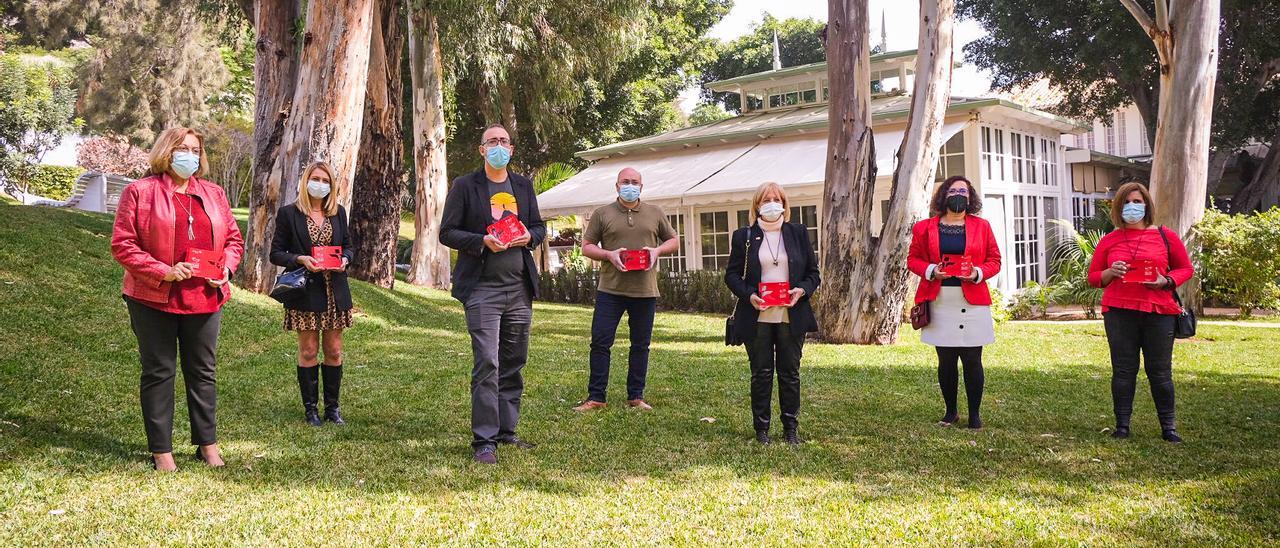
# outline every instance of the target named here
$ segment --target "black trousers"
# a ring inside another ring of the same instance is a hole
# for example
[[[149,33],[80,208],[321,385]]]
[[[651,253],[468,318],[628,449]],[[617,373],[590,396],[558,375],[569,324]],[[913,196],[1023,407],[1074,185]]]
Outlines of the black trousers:
[[[985,377],[982,361],[983,346],[973,347],[935,347],[939,362],[938,369],[938,378],[946,409],[946,416],[950,418],[957,414],[957,405],[959,374],[957,370],[957,362],[963,363],[963,374],[969,415],[970,419],[979,416],[985,381]]]
[[[140,396],[144,426],[148,441],[148,449],[154,453],[171,452],[174,408],[174,386],[179,356],[184,380],[193,446],[216,444],[216,349],[220,326],[221,313],[184,315],[160,311],[125,297],[132,328],[137,338],[141,365]]]
[[[627,400],[642,399],[645,390],[652,331],[655,318],[657,298],[641,298],[621,296],[598,291],[591,329],[590,358],[590,372],[588,386],[588,399],[605,403],[609,375],[612,347],[615,341],[617,328],[623,314],[627,314],[630,333],[630,346],[628,358]]]
[[[771,400],[773,389],[773,378],[776,370],[779,386],[778,392],[782,422],[785,430],[798,428],[798,416],[800,404],[800,385],[799,370],[804,338],[793,336],[789,323],[767,323],[759,322],[754,337],[745,344],[751,366],[751,399],[754,429],[758,431],[769,431],[771,419]]]
[[[1166,430],[1175,428],[1175,395],[1172,374],[1172,357],[1176,316],[1114,308],[1104,313],[1104,325],[1110,350],[1112,369],[1111,389],[1117,426],[1129,427],[1141,354],[1161,427]]]

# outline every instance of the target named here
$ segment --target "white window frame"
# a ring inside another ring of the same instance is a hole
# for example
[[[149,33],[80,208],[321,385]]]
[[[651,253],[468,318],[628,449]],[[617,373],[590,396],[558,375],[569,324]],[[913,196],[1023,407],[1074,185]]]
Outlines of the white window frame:
[[[675,252],[659,258],[659,267],[661,271],[679,272],[683,272],[687,270],[688,242],[686,235],[686,230],[684,226],[686,217],[683,211],[679,211],[675,213],[667,213],[666,218],[675,230],[679,240],[679,244]]]

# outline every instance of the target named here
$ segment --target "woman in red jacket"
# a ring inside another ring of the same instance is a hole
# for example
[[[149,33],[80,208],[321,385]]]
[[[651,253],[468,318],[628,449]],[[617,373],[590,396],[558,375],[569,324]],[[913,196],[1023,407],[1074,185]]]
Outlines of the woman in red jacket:
[[[940,423],[947,427],[957,421],[958,361],[962,361],[968,408],[968,427],[975,429],[981,428],[980,406],[985,382],[981,359],[983,346],[994,342],[994,324],[990,309],[992,302],[986,280],[998,274],[1001,267],[1001,255],[989,223],[976,215],[981,211],[981,200],[971,183],[963,176],[953,176],[938,185],[931,200],[931,217],[915,224],[908,259],[908,269],[922,278],[915,297],[915,303],[929,308],[931,321],[921,332],[921,341],[935,346],[938,359],[938,379],[946,407],[945,414]]]
[[[140,396],[145,428],[154,468],[164,471],[177,470],[172,451],[174,380],[180,354],[196,458],[212,466],[223,466],[215,434],[216,385],[215,380],[216,344],[220,329],[220,310],[230,297],[229,275],[236,269],[243,252],[243,241],[222,187],[200,178],[209,171],[201,134],[189,128],[170,128],[161,133],[151,151],[149,175],[128,185],[120,196],[111,243],[113,255],[124,268],[123,294],[139,349],[141,364]],[[215,265],[219,256],[223,265],[212,267],[216,274],[199,277],[192,253],[211,252]]]
[[[1144,358],[1146,371],[1164,439],[1175,444],[1182,441],[1176,430],[1174,388],[1172,377],[1172,356],[1175,320],[1181,310],[1172,292],[1195,274],[1184,245],[1176,232],[1154,225],[1154,205],[1147,190],[1141,183],[1131,182],[1120,186],[1113,199],[1111,216],[1117,229],[1104,236],[1096,247],[1091,263],[1089,275],[1090,284],[1104,289],[1101,301],[1113,372],[1111,384],[1116,425],[1112,437],[1122,439],[1130,437],[1130,423],[1140,352]],[[1152,274],[1149,279],[1141,274],[1138,270]]]

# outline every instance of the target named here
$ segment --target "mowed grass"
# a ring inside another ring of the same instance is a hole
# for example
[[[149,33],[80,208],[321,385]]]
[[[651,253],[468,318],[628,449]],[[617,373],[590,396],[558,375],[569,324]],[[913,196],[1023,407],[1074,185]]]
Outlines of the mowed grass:
[[[358,323],[348,334],[343,407],[348,426],[313,428],[302,422],[294,374],[294,336],[281,330],[281,308],[268,298],[239,291],[225,311],[219,354],[219,436],[229,466],[208,470],[191,459],[185,406],[179,394],[175,442],[181,450],[177,474],[155,474],[148,465],[138,403],[136,346],[119,293],[121,271],[108,254],[110,219],[102,215],[0,205],[0,545],[117,543],[140,544],[559,544],[1006,544],[1274,545],[1280,541],[1280,336],[1280,329],[1206,325],[1198,339],[1178,343],[1174,359],[1183,446],[1162,443],[1145,381],[1140,381],[1132,441],[1114,442],[1101,431],[1111,425],[1107,351],[1101,325],[1004,324],[986,355],[985,431],[941,427],[933,352],[908,329],[893,347],[809,345],[802,366],[804,447],[758,446],[751,441],[747,363],[742,349],[722,346],[720,317],[659,313],[648,386],[654,412],[633,412],[622,407],[624,366],[615,364],[608,410],[581,416],[568,409],[585,394],[590,308],[537,303],[521,435],[541,445],[530,452],[503,448],[496,468],[471,464],[469,447],[469,344],[460,307],[445,293],[398,284],[393,292],[355,282]],[[625,362],[624,343],[614,357]]]

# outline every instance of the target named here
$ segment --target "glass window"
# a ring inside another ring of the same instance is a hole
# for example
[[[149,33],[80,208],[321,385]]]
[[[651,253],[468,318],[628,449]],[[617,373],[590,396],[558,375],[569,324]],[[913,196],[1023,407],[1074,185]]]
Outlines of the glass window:
[[[941,148],[938,163],[935,172],[935,181],[941,181],[952,175],[964,175],[964,139],[963,132],[959,132],[950,138]]]
[[[730,249],[730,233],[728,212],[724,211],[716,212],[703,212],[699,214],[701,251],[702,255],[702,268],[710,270],[722,270],[727,263]]]
[[[817,205],[806,205],[804,206],[792,206],[789,211],[790,215],[790,222],[803,223],[806,227],[812,245],[816,253],[820,246],[818,228]]]
[[[1041,247],[1040,228],[1043,221],[1039,214],[1040,204],[1040,198],[1035,196],[1013,196],[1014,206],[1014,240],[1015,260],[1014,264],[1017,288],[1024,287],[1028,281],[1040,282],[1040,251]]]
[[[1024,175],[1024,166],[1023,139],[1021,134],[1014,132],[1010,132],[1010,157],[1012,181],[1018,183],[1025,182]]]
[[[686,240],[684,236],[685,230],[683,223],[684,219],[683,214],[668,214],[666,217],[676,232],[679,239],[679,245],[676,252],[659,258],[659,266],[661,270],[673,272],[684,272],[686,269]]]
[[[1114,116],[1114,124],[1117,134],[1117,155],[1123,156],[1127,156],[1127,145],[1126,114],[1122,111],[1117,111]]]

